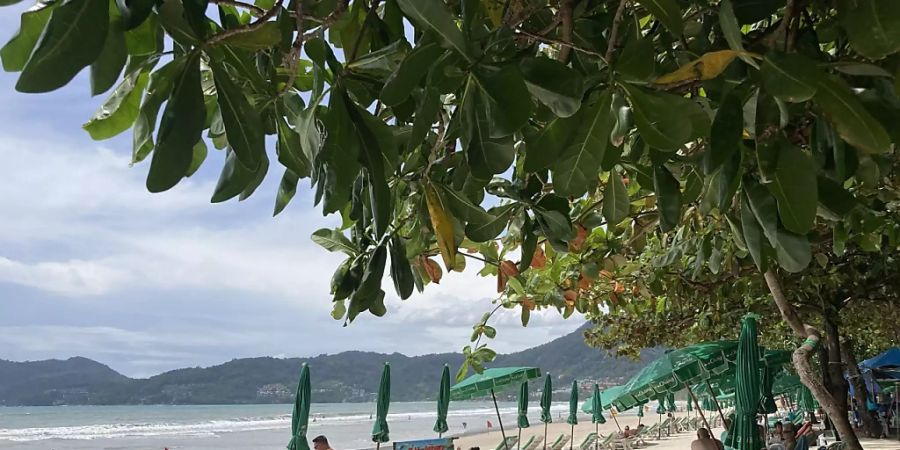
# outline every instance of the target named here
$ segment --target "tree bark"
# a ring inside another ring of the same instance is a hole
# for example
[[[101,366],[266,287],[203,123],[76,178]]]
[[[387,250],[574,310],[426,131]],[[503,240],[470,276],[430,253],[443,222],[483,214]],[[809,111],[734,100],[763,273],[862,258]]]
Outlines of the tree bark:
[[[857,437],[847,418],[845,405],[839,405],[822,383],[815,375],[810,363],[811,358],[821,339],[819,330],[803,322],[798,315],[795,308],[787,299],[784,293],[779,279],[773,269],[769,269],[764,274],[764,278],[776,304],[786,322],[797,336],[806,340],[793,352],[793,364],[801,380],[810,390],[827,414],[834,419],[834,425],[842,441],[845,441],[847,450],[863,450]]]
[[[862,422],[861,430],[864,436],[875,438],[879,437],[882,431],[881,427],[869,412],[867,403],[868,393],[867,387],[858,366],[858,363],[849,341],[843,341],[841,345],[842,358],[846,366],[850,381],[853,386],[855,394],[853,401],[855,409]]]
[[[849,387],[843,375],[844,371],[841,355],[839,331],[838,325],[836,321],[838,311],[834,311],[834,314],[826,313],[824,323],[826,336],[827,362],[825,370],[828,374],[828,378],[827,385],[829,392],[834,398],[838,405],[844,412],[842,416],[849,422],[847,418],[848,392]],[[829,417],[833,422],[837,418]]]

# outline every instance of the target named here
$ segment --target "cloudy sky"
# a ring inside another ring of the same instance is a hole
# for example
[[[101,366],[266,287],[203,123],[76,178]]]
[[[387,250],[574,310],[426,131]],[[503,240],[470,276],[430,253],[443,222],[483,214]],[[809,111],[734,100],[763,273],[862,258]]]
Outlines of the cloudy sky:
[[[178,367],[217,364],[234,358],[256,356],[306,356],[352,350],[398,352],[410,355],[457,350],[465,345],[473,323],[489,308],[496,281],[470,273],[447,275],[441,283],[401,303],[386,280],[388,315],[380,319],[364,314],[348,327],[330,318],[329,279],[340,259],[313,244],[308,237],[315,229],[337,225],[337,217],[323,217],[313,205],[307,182],[284,213],[272,219],[271,212],[281,170],[271,170],[266,181],[249,200],[215,205],[208,203],[224,157],[214,150],[199,173],[164,194],[149,194],[143,186],[149,162],[130,167],[131,131],[109,141],[95,142],[80,127],[105,97],[90,98],[86,71],[65,89],[42,95],[18,94],[14,89],[17,74],[0,73],[0,358],[21,361],[82,355],[100,361],[129,376],[147,376]],[[576,319],[565,321],[556,313],[534,315],[527,330],[520,326],[515,312],[497,318],[498,340],[492,346],[502,352],[527,348],[568,333],[581,325]],[[29,5],[25,3],[0,10],[0,41],[5,42],[18,26],[18,13]]]

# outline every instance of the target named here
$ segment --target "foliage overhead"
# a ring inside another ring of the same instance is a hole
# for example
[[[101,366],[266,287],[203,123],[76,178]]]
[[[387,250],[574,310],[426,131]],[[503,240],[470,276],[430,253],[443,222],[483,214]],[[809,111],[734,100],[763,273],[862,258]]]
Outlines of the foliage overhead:
[[[0,51],[4,70],[21,72],[15,89],[24,92],[47,92],[68,84],[80,70],[90,67],[92,94],[111,93],[84,127],[94,139],[106,139],[133,128],[133,163],[148,159],[147,189],[167,191],[202,166],[210,144],[227,155],[211,201],[248,198],[277,164],[281,181],[274,208],[276,215],[289,204],[301,179],[310,179],[321,211],[343,217],[340,229],[317,231],[312,238],[328,250],[347,255],[331,279],[335,319],[350,321],[367,311],[377,316],[386,314],[384,276],[389,267],[396,294],[403,299],[475,259],[486,263],[480,274],[496,277],[503,306],[520,308],[524,325],[535,308],[595,314],[610,308],[659,309],[669,307],[653,276],[630,284],[622,277],[689,258],[696,272],[743,274],[748,267],[798,273],[839,256],[852,245],[870,253],[898,247],[896,146],[899,129],[900,3],[878,0],[711,2],[704,0],[604,1],[478,0],[259,0],[253,4],[232,0],[43,0],[21,15],[21,29]],[[486,318],[476,325],[467,358],[476,367],[494,355],[479,340],[493,335]],[[668,251],[641,262],[635,258],[647,244]]]

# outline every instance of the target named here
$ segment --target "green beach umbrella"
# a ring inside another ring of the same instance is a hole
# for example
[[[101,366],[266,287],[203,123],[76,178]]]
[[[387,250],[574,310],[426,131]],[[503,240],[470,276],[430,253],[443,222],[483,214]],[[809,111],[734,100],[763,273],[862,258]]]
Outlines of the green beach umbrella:
[[[517,448],[520,448],[521,440],[521,429],[530,427],[527,415],[528,411],[528,397],[529,393],[527,380],[521,384],[518,400],[517,421],[518,429]]]
[[[759,375],[760,350],[757,341],[757,327],[755,315],[747,315],[742,320],[737,359],[737,368],[735,380],[735,393],[736,407],[734,419],[724,441],[725,449],[744,450],[758,450],[765,445],[760,439],[757,427],[757,413],[761,395]]]
[[[777,406],[774,399],[773,391],[772,391],[775,379],[775,373],[777,369],[773,367],[767,366],[762,369],[761,390],[761,399],[758,413],[766,415],[777,412]]]
[[[433,430],[439,434],[439,436],[448,431],[447,415],[448,413],[450,398],[450,374],[449,367],[445,364],[443,368],[437,404],[437,418]]]
[[[594,384],[594,389],[593,394],[591,400],[592,408],[591,412],[592,416],[592,422],[596,424],[602,424],[606,423],[605,418],[602,413],[603,408],[602,397],[598,384]]]
[[[540,377],[540,369],[533,367],[509,367],[505,368],[492,368],[486,369],[480,374],[475,374],[454,385],[450,390],[450,400],[465,400],[485,396],[490,394],[493,400],[504,444],[506,447],[506,437],[496,398],[496,392],[506,390],[530,379]]]
[[[641,421],[644,416],[644,406],[643,404],[637,406],[637,412],[636,414],[638,418],[638,425],[640,425]]]
[[[569,413],[566,422],[571,425],[570,450],[573,450],[574,440],[574,427],[578,422],[577,418],[578,402],[578,389],[577,380],[573,380],[569,404]]]
[[[550,411],[552,400],[552,382],[549,372],[545,377],[543,390],[541,396],[540,402],[541,410],[541,415],[540,419],[544,424],[544,450],[547,448],[547,424],[552,423],[552,416]]]
[[[686,408],[687,412],[692,412],[693,410],[693,402],[689,399],[688,399]]]
[[[376,448],[380,448],[380,444],[390,440],[388,423],[386,419],[388,414],[390,399],[390,366],[385,364],[383,371],[379,388],[376,406],[376,417],[372,432],[372,441],[377,443]]]
[[[817,403],[808,387],[802,384],[799,389],[797,403],[800,409],[806,412],[814,412],[818,407]]]
[[[309,367],[304,363],[301,368],[292,414],[292,420],[291,424],[292,436],[287,448],[290,450],[309,450],[308,440],[306,435],[308,428],[308,423],[310,407],[310,400],[311,392]]]
[[[670,393],[667,397],[667,411],[670,412],[674,412],[676,411],[675,398],[674,393]]]
[[[665,397],[661,397],[658,399],[658,403],[657,407],[656,412],[659,416],[666,413],[665,401]]]
[[[802,383],[799,376],[785,372],[782,372],[775,380],[772,389],[773,395],[779,395],[796,391],[796,389],[802,385]]]

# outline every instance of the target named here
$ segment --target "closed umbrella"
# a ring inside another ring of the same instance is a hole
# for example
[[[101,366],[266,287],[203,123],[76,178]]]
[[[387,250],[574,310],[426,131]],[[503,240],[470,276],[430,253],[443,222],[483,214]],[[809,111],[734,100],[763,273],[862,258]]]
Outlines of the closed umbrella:
[[[748,315],[743,318],[739,341],[735,382],[735,397],[736,403],[735,416],[724,443],[726,449],[743,450],[757,450],[763,447],[757,428],[756,416],[760,401],[760,389],[759,370],[760,352],[757,341],[757,327],[755,315]]]
[[[552,400],[552,382],[549,372],[545,377],[543,390],[540,401],[541,411],[541,416],[540,420],[544,423],[544,449],[546,450],[547,446],[547,425],[552,422],[552,416],[550,411]]]
[[[566,422],[571,425],[570,448],[572,450],[574,443],[574,426],[578,423],[577,419],[578,401],[578,388],[577,381],[573,379],[571,394],[570,392],[569,413]]]
[[[640,426],[642,418],[644,417],[644,405],[642,404],[643,405],[638,405],[637,415],[638,419],[638,426]]]
[[[450,374],[448,365],[444,365],[439,392],[437,404],[437,418],[433,430],[439,434],[439,437],[449,429],[447,421],[447,417],[450,399]]]
[[[528,409],[528,382],[526,381],[521,383],[518,401],[517,421],[518,431],[517,448],[520,448],[521,438],[521,429],[530,427],[527,415]]]
[[[376,417],[372,432],[372,439],[376,444],[376,449],[380,448],[380,444],[390,440],[388,423],[386,419],[388,414],[390,399],[390,366],[385,364],[383,371],[379,388],[376,406]]]
[[[661,439],[661,432],[662,428],[661,425],[662,419],[662,415],[666,413],[665,402],[665,397],[659,397],[656,412],[658,415],[659,420],[658,421],[658,439]]]
[[[287,448],[290,450],[309,450],[309,447],[306,434],[307,432],[310,407],[310,401],[311,391],[309,370],[308,366],[304,363],[301,368],[301,372],[295,397],[295,402],[293,407],[291,428],[292,432],[292,436]]]
[[[675,401],[675,397],[674,393],[669,393],[667,397],[667,411],[670,412],[675,412],[677,408],[676,409]]]
[[[689,397],[688,402],[687,400],[686,410],[689,414],[688,415],[690,418],[690,414],[693,410],[693,403]]]
[[[458,383],[451,388],[450,393],[451,400],[464,400],[484,396],[490,394],[493,400],[505,449],[508,445],[496,398],[496,392],[504,390],[517,385],[527,380],[540,377],[540,369],[533,367],[508,367],[506,368],[494,368],[486,369],[480,374],[475,374]]]

